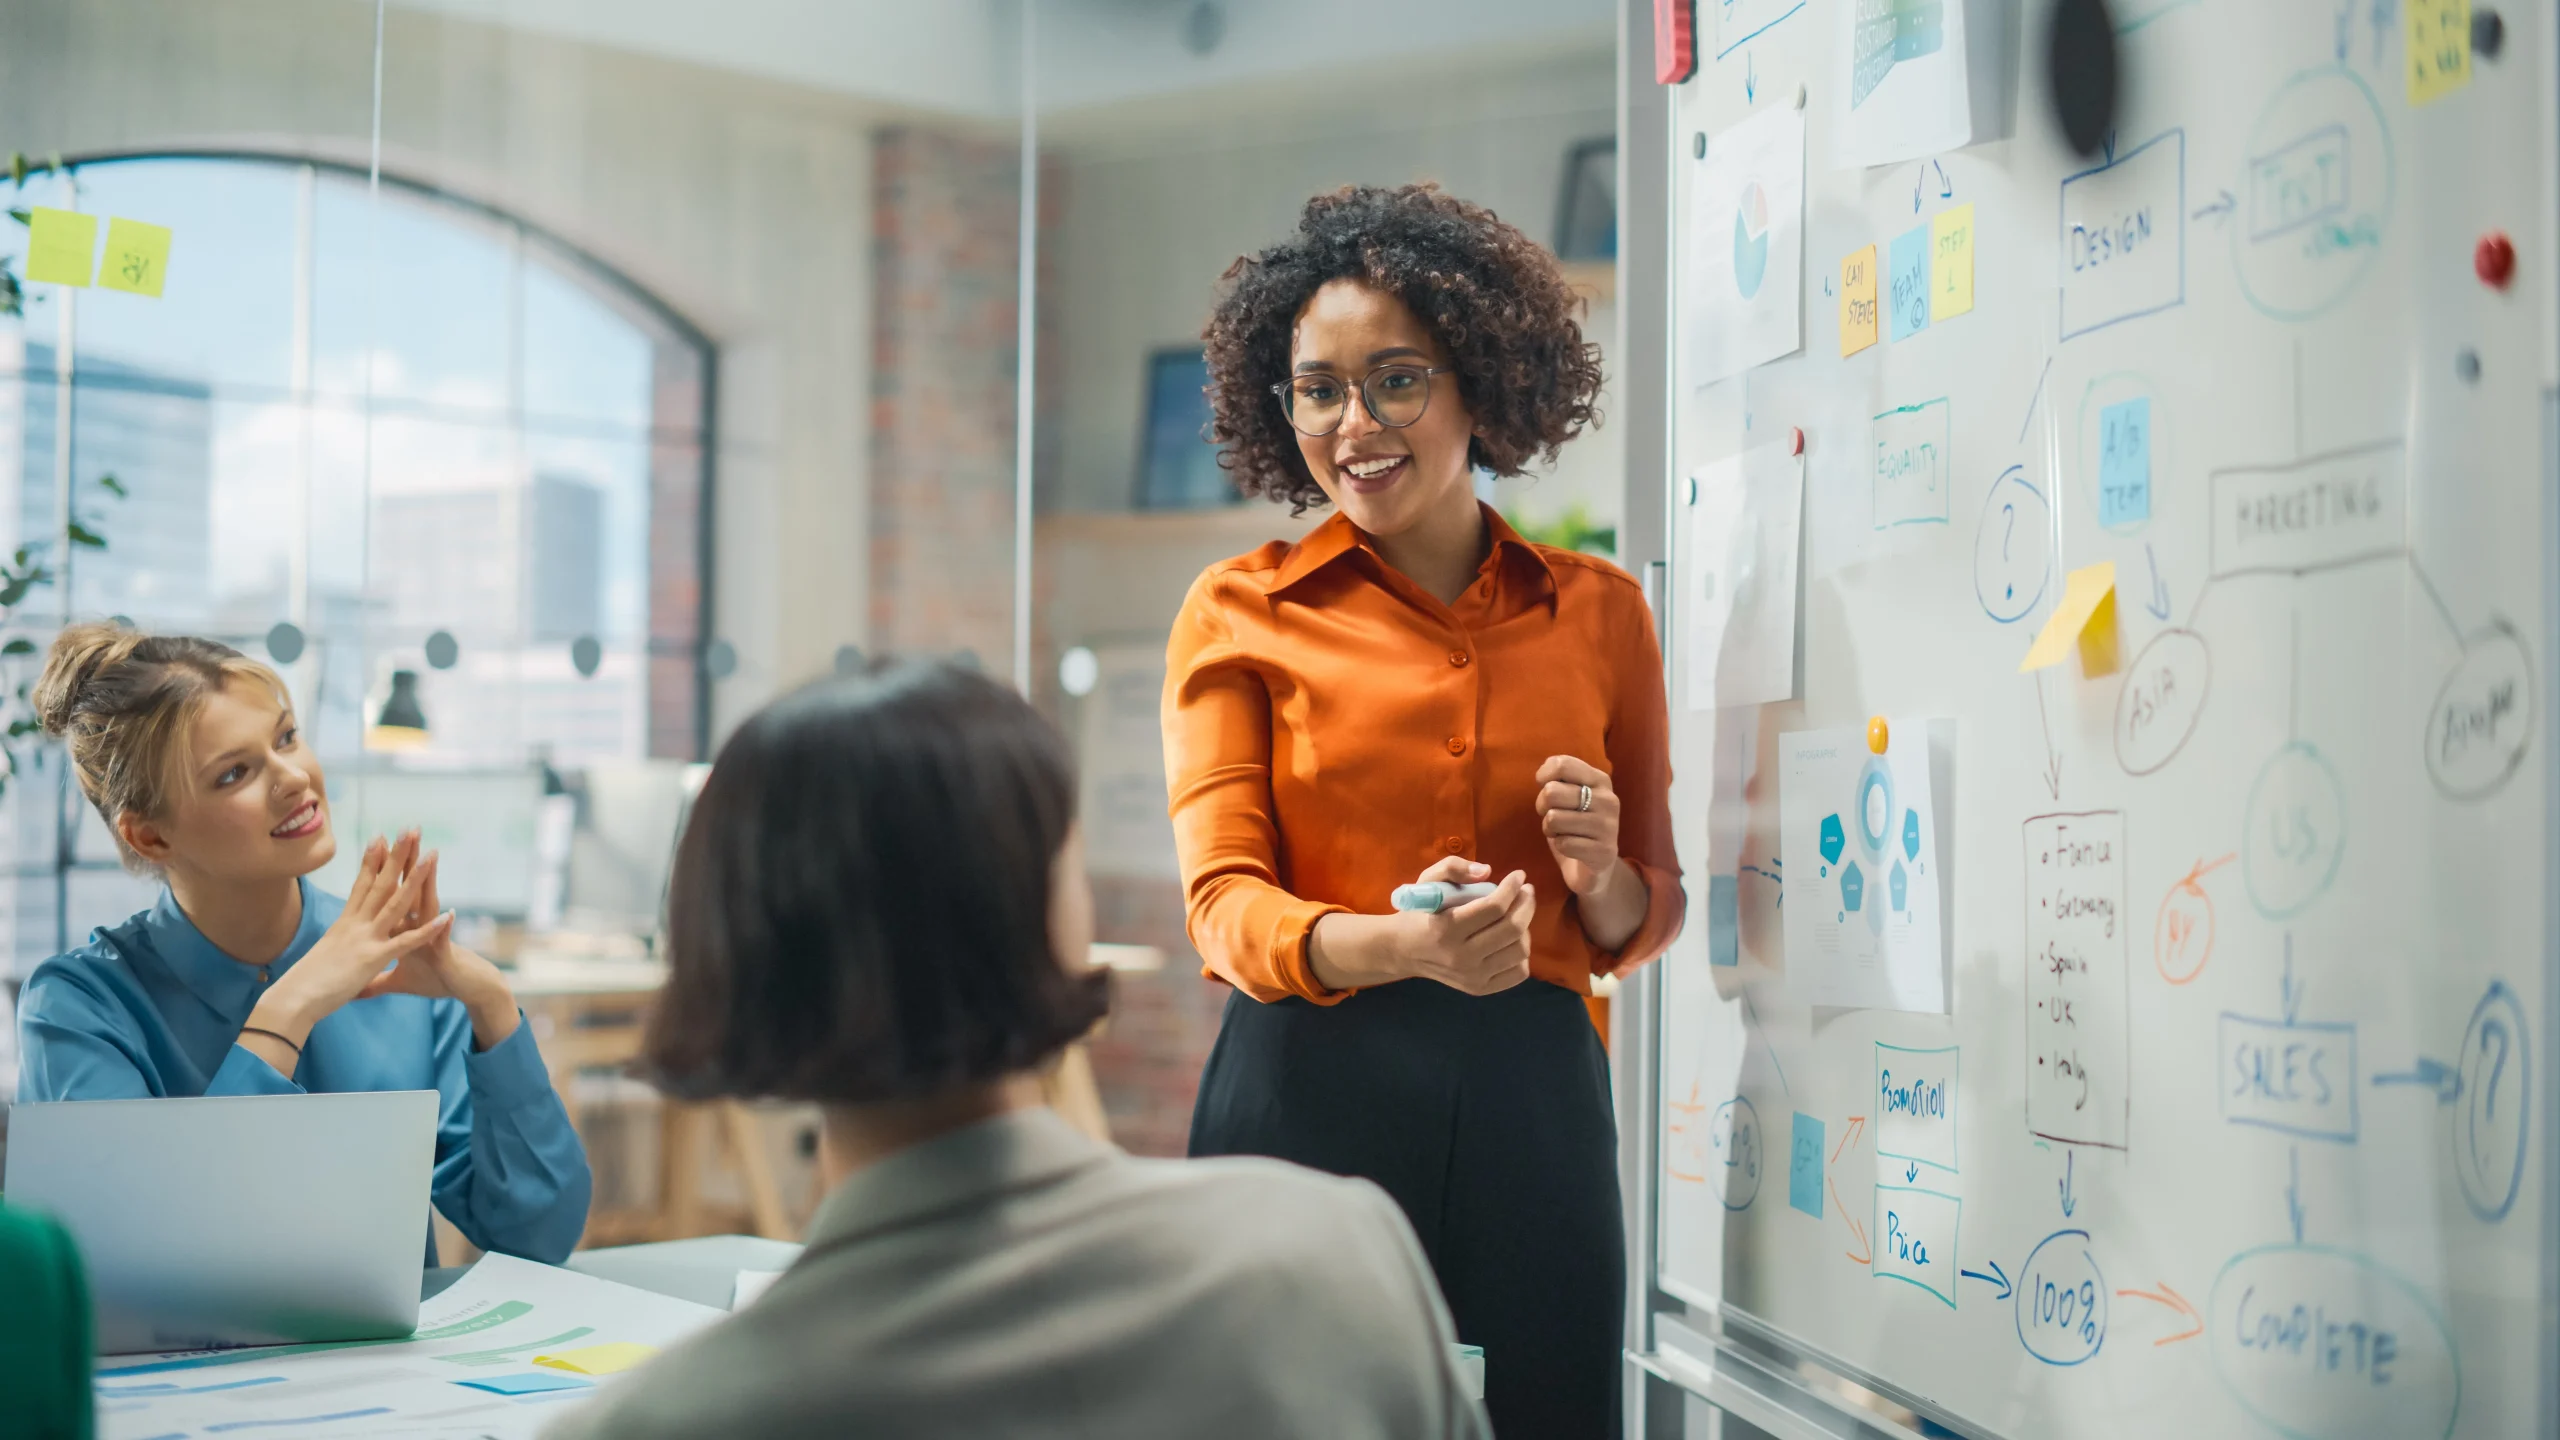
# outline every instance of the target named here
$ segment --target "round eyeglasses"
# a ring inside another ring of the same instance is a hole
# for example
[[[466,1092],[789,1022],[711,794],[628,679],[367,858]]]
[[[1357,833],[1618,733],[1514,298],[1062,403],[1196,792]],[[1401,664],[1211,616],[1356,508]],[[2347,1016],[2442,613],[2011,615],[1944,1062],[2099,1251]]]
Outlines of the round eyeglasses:
[[[1392,363],[1372,370],[1357,386],[1361,401],[1368,414],[1384,427],[1401,428],[1412,425],[1426,413],[1431,394],[1430,377],[1449,372],[1455,367],[1427,367]],[[1294,429],[1311,438],[1329,436],[1339,428],[1346,414],[1352,386],[1331,375],[1310,374],[1298,376],[1272,387]]]

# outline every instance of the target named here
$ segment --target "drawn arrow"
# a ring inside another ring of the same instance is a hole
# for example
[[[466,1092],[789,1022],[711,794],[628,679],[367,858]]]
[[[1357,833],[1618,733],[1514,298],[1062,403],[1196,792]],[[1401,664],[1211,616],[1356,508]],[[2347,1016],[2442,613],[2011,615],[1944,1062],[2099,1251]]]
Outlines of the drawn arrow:
[[[2171,601],[2165,582],[2160,573],[2151,543],[2147,541],[2145,547],[2152,580],[2152,595],[2145,603],[2145,608],[2154,618],[2165,622],[2169,618]]]
[[[1746,102],[1756,99],[1756,62],[1753,52],[1746,51]]]
[[[2164,1306],[2179,1314],[2190,1327],[2180,1332],[2153,1341],[2156,1347],[2194,1338],[2203,1333],[2204,1325],[2203,1319],[2190,1302],[2163,1281],[2156,1292],[2136,1289],[2118,1289],[2115,1293],[2121,1297],[2141,1298]]]
[[[2077,1151],[2066,1151],[2066,1174],[2059,1183],[2060,1201],[2065,1218],[2070,1218],[2076,1210],[2076,1200],[2073,1193],[2074,1163]]]
[[[1843,1252],[1855,1263],[1861,1266],[1872,1266],[1872,1256],[1867,1234],[1861,1224],[1849,1214],[1837,1195],[1836,1183],[1825,1180],[1829,1188],[1833,1205],[1840,1210],[1846,1223],[1857,1239],[1859,1250],[1869,1253]]]
[[[1959,1271],[1961,1277],[1981,1280],[1998,1286],[1995,1300],[2007,1300],[2013,1292],[2013,1287],[1996,1261],[1990,1263],[1990,1274],[1964,1268]]]
[[[2297,1245],[2301,1243],[2304,1230],[2304,1211],[2299,1198],[2299,1150],[2297,1146],[2290,1149],[2290,1169],[2291,1177],[2287,1192],[2287,1201],[2294,1241]]]
[[[2297,1021],[2302,995],[2302,987],[2295,981],[2292,944],[2292,938],[2289,931],[2285,938],[2284,968],[2281,983],[2282,1006],[2286,1025],[2291,1026]]]
[[[2453,1104],[2463,1093],[2463,1080],[2455,1068],[2433,1058],[2419,1057],[2410,1071],[2375,1075],[2372,1080],[2373,1086],[2406,1085],[2433,1090],[2440,1104]]]
[[[2344,0],[2335,21],[2335,57],[2343,65],[2349,54],[2354,0]]]
[[[2236,851],[2210,861],[2199,860],[2174,888],[2200,895],[2204,893],[2200,882],[2204,876],[2236,859]]]
[[[1933,160],[1932,165],[1938,175],[1941,187],[1940,192],[1941,198],[1952,198],[1952,185],[1943,168],[1942,162]]]
[[[1853,1116],[1846,1119],[1840,1141],[1835,1147],[1831,1162],[1836,1164],[1840,1156],[1862,1131],[1865,1123],[1864,1116]]]
[[[2236,198],[2229,190],[2221,190],[2217,199],[2191,212],[2191,218],[2202,220],[2208,217],[2227,219],[2236,209]]]
[[[1917,1175],[1917,1162],[1910,1162],[1907,1166],[1905,1179],[1907,1183],[1916,1183]]]
[[[2111,126],[2105,133],[2103,138],[2104,162],[2106,166],[2112,166],[2115,161],[2116,135],[2114,130]]]
[[[2043,777],[2052,798],[2059,802],[2059,780],[2062,764],[2062,756],[2053,746],[2046,709],[2042,671],[2034,678],[2039,706],[2039,719],[2048,758]]]

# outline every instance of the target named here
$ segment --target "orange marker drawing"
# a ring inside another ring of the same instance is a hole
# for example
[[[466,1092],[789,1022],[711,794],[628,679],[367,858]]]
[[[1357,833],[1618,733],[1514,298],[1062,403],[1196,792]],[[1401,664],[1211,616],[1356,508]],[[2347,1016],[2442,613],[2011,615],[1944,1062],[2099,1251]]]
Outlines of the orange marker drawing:
[[[1666,1107],[1674,1117],[1666,1127],[1672,1142],[1665,1160],[1665,1173],[1674,1180],[1704,1184],[1705,1144],[1690,1132],[1699,1113],[1706,1108],[1697,1099],[1697,1085],[1693,1080],[1686,1102],[1671,1102]],[[1681,1161],[1693,1158],[1691,1168],[1683,1168]]]
[[[1845,1256],[1861,1267],[1872,1267],[1871,1248],[1866,1231],[1858,1221],[1850,1216],[1838,1197],[1835,1183],[1826,1181],[1834,1206],[1840,1210],[1846,1223],[1857,1240],[1859,1251],[1870,1252],[1844,1251]]]
[[[1851,1116],[1845,1121],[1841,1140],[1835,1148],[1831,1161],[1836,1164],[1840,1156],[1848,1145],[1859,1135],[1865,1122],[1863,1116]]]
[[[2181,1315],[2191,1327],[2180,1332],[2154,1341],[2155,1348],[2193,1338],[2203,1333],[2204,1327],[2203,1319],[2190,1302],[2163,1281],[2157,1293],[2135,1289],[2118,1289],[2115,1293],[2119,1296],[2145,1299],[2171,1309]]]
[[[2235,855],[2228,854],[2210,862],[2199,860],[2184,878],[2174,884],[2162,902],[2155,925],[2155,963],[2164,980],[2173,985],[2184,985],[2196,979],[2210,958],[2215,938],[2215,915],[2213,902],[2201,883],[2203,876],[2235,859]]]

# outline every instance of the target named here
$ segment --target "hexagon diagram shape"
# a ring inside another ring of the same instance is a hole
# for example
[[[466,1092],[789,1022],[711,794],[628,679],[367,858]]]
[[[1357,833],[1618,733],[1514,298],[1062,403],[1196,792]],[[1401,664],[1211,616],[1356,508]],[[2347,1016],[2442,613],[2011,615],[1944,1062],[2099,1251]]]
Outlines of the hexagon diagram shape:
[[[1845,910],[1853,912],[1860,910],[1863,898],[1864,876],[1855,861],[1851,861],[1843,869],[1840,880]]]
[[[1823,817],[1820,828],[1820,852],[1827,864],[1837,864],[1845,847],[1845,833],[1839,815],[1834,814]]]
[[[1916,809],[1906,810],[1902,836],[1902,846],[1909,860],[1916,864],[1921,843],[1920,820]]]
[[[1907,907],[1908,886],[1906,872],[1902,863],[1898,859],[1893,865],[1888,877],[1891,906],[1895,912],[1904,912]]]

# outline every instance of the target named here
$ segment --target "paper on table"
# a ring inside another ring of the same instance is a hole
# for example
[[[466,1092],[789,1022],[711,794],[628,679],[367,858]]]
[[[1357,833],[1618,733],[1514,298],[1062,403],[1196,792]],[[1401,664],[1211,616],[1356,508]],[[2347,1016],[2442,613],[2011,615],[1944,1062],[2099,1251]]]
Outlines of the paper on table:
[[[638,1365],[657,1354],[657,1347],[637,1342],[613,1341],[550,1354],[536,1354],[530,1363],[578,1375],[601,1376],[618,1374]]]
[[[1703,467],[1693,475],[1695,490],[1683,562],[1690,567],[1685,590],[1694,620],[1685,654],[1689,662],[1686,698],[1690,710],[1784,701],[1794,696],[1797,569],[1802,499],[1802,464],[1786,444],[1769,444]]]
[[[736,1273],[730,1307],[733,1312],[742,1309],[763,1295],[784,1272],[780,1270],[741,1269]]]
[[[1779,105],[1714,136],[1690,175],[1690,202],[1679,286],[1687,385],[1701,387],[1799,349],[1801,340],[1805,125],[1802,112]]]
[[[1878,339],[1877,247],[1871,244],[1843,259],[1840,286],[1840,353],[1845,358],[1874,345]]]
[[[354,1437],[445,1426],[471,1436],[530,1437],[553,1417],[617,1381],[521,1395],[493,1393],[461,1383],[558,1372],[531,1369],[531,1358],[566,1346],[666,1346],[721,1318],[721,1311],[552,1267],[493,1253],[483,1257],[456,1283],[421,1306],[418,1330],[406,1340],[266,1347],[108,1358],[95,1378],[102,1440],[136,1440],[181,1432],[212,1433],[211,1426],[288,1427],[295,1437]]]
[[[2117,656],[2117,620],[2114,594],[2115,572],[2112,560],[2070,571],[2063,598],[2018,667],[2021,674],[2059,664],[2077,642],[2085,675],[2098,676],[2114,672]]]
[[[1951,743],[1952,721],[1889,719],[1892,745],[1881,757],[1870,752],[1863,728],[1781,734],[1781,845],[1789,902],[1783,909],[1787,984],[1792,997],[1813,1005],[1945,1013],[1943,875],[1938,860],[1932,748]]]
[[[30,230],[25,275],[28,280],[82,287],[91,285],[97,236],[97,218],[92,215],[39,206],[30,208]]]

